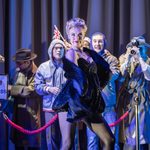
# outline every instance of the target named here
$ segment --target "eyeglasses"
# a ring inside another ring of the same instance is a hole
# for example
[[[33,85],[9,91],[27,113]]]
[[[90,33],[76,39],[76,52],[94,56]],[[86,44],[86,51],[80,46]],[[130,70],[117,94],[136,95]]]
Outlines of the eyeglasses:
[[[53,48],[57,50],[59,49],[63,49],[65,48],[61,47],[56,46],[56,47]]]

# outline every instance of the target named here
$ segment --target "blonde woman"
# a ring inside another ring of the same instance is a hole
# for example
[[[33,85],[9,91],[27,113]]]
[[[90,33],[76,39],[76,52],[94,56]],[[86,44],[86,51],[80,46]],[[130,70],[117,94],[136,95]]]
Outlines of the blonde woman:
[[[99,56],[97,60],[96,52],[86,49],[82,49],[83,42],[87,29],[87,27],[84,20],[79,18],[75,18],[68,21],[66,27],[66,31],[70,42],[72,46],[66,53],[66,57],[63,62],[64,64],[64,69],[66,72],[67,82],[61,92],[56,99],[56,103],[53,105],[53,109],[60,111],[66,111],[68,112],[67,116],[67,120],[70,122],[83,121],[92,131],[96,133],[101,140],[103,144],[103,149],[109,150],[114,147],[114,138],[112,133],[106,122],[100,114],[101,107],[98,107],[103,101],[100,90],[98,85],[102,85],[99,80],[100,79],[97,75],[97,71],[100,71],[99,68],[107,68],[106,69],[108,72],[108,64]],[[102,75],[106,70],[103,69],[105,71],[100,74]],[[89,95],[89,91],[91,92]]]

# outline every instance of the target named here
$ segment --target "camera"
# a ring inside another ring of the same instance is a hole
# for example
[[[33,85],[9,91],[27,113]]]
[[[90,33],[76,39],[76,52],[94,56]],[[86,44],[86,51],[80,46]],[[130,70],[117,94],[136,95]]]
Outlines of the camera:
[[[131,49],[130,53],[131,55],[135,55],[136,53],[136,51],[132,49]]]
[[[134,46],[138,47],[139,45],[139,41],[135,39],[132,39],[131,42],[132,46]],[[137,52],[133,49],[131,49],[130,53],[131,55],[135,55],[136,53]]]

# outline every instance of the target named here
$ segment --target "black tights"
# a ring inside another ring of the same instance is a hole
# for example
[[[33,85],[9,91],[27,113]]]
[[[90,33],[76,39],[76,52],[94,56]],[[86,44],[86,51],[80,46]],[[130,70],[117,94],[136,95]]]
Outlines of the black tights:
[[[87,118],[84,121],[87,126],[99,137],[102,143],[102,146],[103,150],[113,150],[114,148],[115,140],[114,136],[111,131],[110,128],[106,122],[103,118],[102,116],[98,116],[99,118],[97,122],[96,119],[94,123],[94,121]]]

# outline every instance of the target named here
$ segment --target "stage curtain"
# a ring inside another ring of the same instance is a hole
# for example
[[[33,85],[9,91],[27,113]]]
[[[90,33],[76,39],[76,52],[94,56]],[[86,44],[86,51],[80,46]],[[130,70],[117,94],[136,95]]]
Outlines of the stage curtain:
[[[0,0],[0,55],[3,55],[5,58],[5,63],[0,63],[0,74],[9,74],[11,70],[15,67],[15,63],[13,62],[12,57],[17,49],[22,48],[29,48],[39,55],[35,61],[37,65],[38,65],[47,60],[48,60],[48,55],[47,51],[53,35],[54,26],[55,24],[66,39],[65,27],[67,20],[68,20],[74,17],[78,17],[82,18],[86,21],[88,28],[87,36],[91,37],[92,33],[97,32],[101,32],[105,34],[107,38],[107,47],[117,58],[126,50],[125,48],[131,37],[135,36],[144,35],[146,40],[150,42],[150,0]],[[8,148],[7,135],[7,130],[5,122],[2,116],[0,116],[0,149],[4,150]]]

